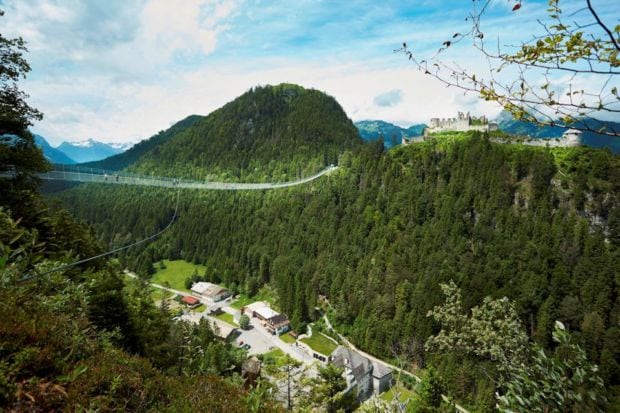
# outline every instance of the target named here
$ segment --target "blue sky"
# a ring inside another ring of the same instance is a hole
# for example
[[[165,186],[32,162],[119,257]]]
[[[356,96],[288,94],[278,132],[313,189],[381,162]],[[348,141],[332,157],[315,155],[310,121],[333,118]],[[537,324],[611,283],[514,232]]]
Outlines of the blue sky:
[[[385,1],[255,0],[80,0],[0,0],[0,7],[7,13],[1,20],[0,30],[4,36],[22,36],[29,44],[32,71],[22,86],[31,96],[30,102],[46,115],[33,129],[54,143],[92,138],[108,142],[137,141],[148,137],[190,114],[207,114],[255,85],[291,82],[325,91],[336,98],[353,120],[382,119],[404,125],[426,121],[433,116],[453,116],[458,109],[491,116],[498,113],[498,108],[457,90],[449,89],[418,72],[396,49],[405,41],[420,55],[431,55],[452,33],[467,30],[466,17],[473,3],[468,0]],[[505,42],[517,41],[537,30],[535,19],[545,17],[546,1],[525,1],[519,13],[510,12],[515,0],[494,0],[485,21],[488,32],[497,35]],[[479,70],[485,62],[466,44],[457,46],[445,57]],[[619,23],[616,0],[593,0],[612,26]],[[566,7],[578,8],[584,1],[570,0]]]

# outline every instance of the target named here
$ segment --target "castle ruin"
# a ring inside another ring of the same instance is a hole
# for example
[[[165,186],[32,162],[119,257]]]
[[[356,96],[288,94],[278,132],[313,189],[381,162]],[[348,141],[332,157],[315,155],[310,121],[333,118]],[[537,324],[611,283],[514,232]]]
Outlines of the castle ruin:
[[[485,115],[478,118],[471,116],[469,112],[465,113],[459,111],[456,118],[432,118],[430,121],[430,125],[428,129],[428,133],[447,131],[469,131],[473,130],[478,131],[492,131],[498,129],[498,125],[493,122],[489,122]]]
[[[495,131],[499,129],[498,124],[494,122],[490,122],[486,116],[477,117],[472,117],[469,112],[458,112],[457,118],[431,118],[429,126],[425,128],[422,135],[418,136],[414,136],[402,137],[401,142],[404,145],[420,142],[430,139],[430,133],[449,131],[463,132],[468,131],[478,131],[482,132]],[[567,129],[561,137],[553,138],[543,138],[519,137],[516,142],[531,146],[552,147],[577,147],[582,145],[582,135],[581,131],[574,129]],[[504,138],[495,137],[490,139],[497,143],[513,143],[512,139],[508,140]]]
[[[430,125],[423,130],[423,135],[419,136],[402,137],[401,143],[405,145],[413,143],[420,142],[429,138],[430,133],[449,131],[456,131],[460,132],[469,131],[480,131],[482,132],[498,130],[498,125],[494,122],[490,122],[486,116],[477,117],[472,117],[469,112],[465,113],[459,111],[456,118],[430,118]]]

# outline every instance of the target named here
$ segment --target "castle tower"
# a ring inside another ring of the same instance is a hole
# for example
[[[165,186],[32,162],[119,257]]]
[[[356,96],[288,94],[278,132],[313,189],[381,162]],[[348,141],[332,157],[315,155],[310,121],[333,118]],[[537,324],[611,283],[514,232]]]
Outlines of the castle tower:
[[[576,129],[569,129],[564,132],[562,136],[562,140],[564,141],[565,146],[570,147],[574,147],[581,146],[582,142],[581,140],[582,138],[582,132]]]

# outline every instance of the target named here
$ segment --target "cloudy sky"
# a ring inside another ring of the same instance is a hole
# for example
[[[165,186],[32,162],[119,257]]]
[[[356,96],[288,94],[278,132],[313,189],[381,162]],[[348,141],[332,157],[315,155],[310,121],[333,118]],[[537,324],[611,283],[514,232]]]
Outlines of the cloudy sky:
[[[146,138],[191,114],[208,114],[253,86],[289,82],[322,90],[335,97],[353,120],[382,119],[405,126],[426,121],[431,117],[453,116],[457,110],[468,110],[475,114],[497,115],[498,108],[456,90],[447,88],[416,70],[401,53],[393,52],[405,41],[420,56],[431,56],[454,32],[465,31],[469,27],[465,19],[473,2],[462,0],[366,1],[268,0],[0,0],[5,16],[0,19],[0,30],[5,37],[22,36],[28,43],[32,71],[21,85],[30,95],[30,103],[44,112],[45,118],[32,128],[54,144],[91,138],[106,142],[133,142]],[[537,31],[536,19],[545,15],[546,1],[525,1],[517,14],[510,11],[516,0],[495,0],[485,20],[485,32],[506,43],[515,42]],[[464,42],[444,56],[472,69],[481,68],[485,62]],[[611,27],[618,23],[617,0],[593,0],[605,18],[611,19]],[[582,7],[582,0],[569,0],[568,7]]]

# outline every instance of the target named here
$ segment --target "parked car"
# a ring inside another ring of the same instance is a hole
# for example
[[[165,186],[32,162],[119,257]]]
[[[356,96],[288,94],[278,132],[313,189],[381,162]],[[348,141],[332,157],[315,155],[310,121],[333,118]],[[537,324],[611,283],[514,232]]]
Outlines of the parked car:
[[[248,350],[252,347],[250,345],[246,343],[246,344],[243,345],[242,348]]]

